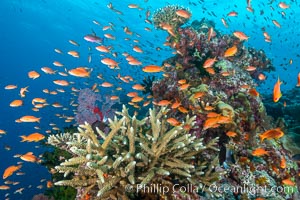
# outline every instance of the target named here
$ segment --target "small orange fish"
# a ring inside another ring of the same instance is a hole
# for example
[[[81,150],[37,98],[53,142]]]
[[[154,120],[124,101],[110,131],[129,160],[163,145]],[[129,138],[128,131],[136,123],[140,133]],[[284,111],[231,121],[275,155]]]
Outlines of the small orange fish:
[[[34,80],[35,79],[40,77],[40,74],[38,72],[34,71],[30,71],[29,73],[28,71],[28,77]]]
[[[238,46],[234,45],[233,46],[227,49],[224,54],[224,57],[229,57],[234,56],[237,52],[237,47]]]
[[[282,183],[285,185],[291,186],[295,186],[295,182],[294,182],[289,178],[287,179],[282,180]]]
[[[208,39],[207,39],[209,42],[214,33],[213,27],[210,27],[208,31]]]
[[[145,90],[145,87],[140,84],[136,84],[131,87],[136,90],[142,90],[140,91]]]
[[[282,83],[279,78],[278,76],[278,79],[274,86],[273,91],[273,100],[274,102],[278,102],[282,95],[280,88],[280,86]]]
[[[181,125],[181,121],[180,123],[177,119],[173,118],[169,118],[168,117],[167,122],[173,126],[177,126]]]
[[[203,65],[203,68],[208,68],[213,66],[216,61],[216,57],[214,58],[210,58],[206,59]]]
[[[6,85],[4,89],[8,90],[15,89],[18,87],[15,85],[7,85],[7,87]]]
[[[223,17],[221,20],[225,28],[228,28],[228,25],[225,19]]]
[[[285,9],[289,8],[290,6],[283,2],[280,2],[278,5],[280,8]]]
[[[103,87],[112,87],[114,85],[108,82],[104,82],[100,85]]]
[[[3,179],[5,179],[10,176],[16,171],[20,169],[22,166],[22,165],[15,166],[13,165],[8,167],[7,167],[4,172],[3,175]]]
[[[33,133],[27,136],[24,135],[20,136],[22,139],[21,143],[22,142],[26,142],[24,141],[31,142],[37,142],[44,139],[45,137],[45,136],[39,133]]]
[[[115,101],[113,100],[118,100],[119,98],[120,97],[114,95],[110,97],[110,100]]]
[[[248,92],[251,96],[258,97],[259,95],[259,94],[255,88],[251,88],[251,90],[250,88]]]
[[[139,53],[143,53],[143,50],[138,46],[134,46],[133,49],[135,52]]]
[[[97,50],[101,52],[108,53],[110,52],[110,49],[108,47],[104,46],[97,46],[96,49]]]
[[[227,16],[231,16],[232,17],[238,16],[238,13],[234,11],[232,11],[228,13]]]
[[[182,106],[180,106],[179,105],[178,110],[183,113],[188,113],[188,110]]]
[[[86,68],[82,67],[77,67],[79,68],[75,68],[68,71],[69,74],[77,77],[89,77],[90,75],[90,70],[89,72]]]
[[[181,103],[180,102],[176,100],[171,106],[172,109],[175,109],[179,107],[180,105],[181,107]]]
[[[149,66],[145,66],[142,70],[145,72],[150,73],[160,72],[164,69],[162,67],[154,65],[147,65]]]
[[[138,95],[138,93],[136,92],[131,92],[127,93],[127,96],[130,97],[134,97]]]
[[[80,56],[78,52],[76,51],[68,51],[68,54],[72,56],[72,57],[79,58]]]
[[[53,185],[52,181],[47,181],[47,188],[49,188],[53,187]]]
[[[249,72],[257,70],[256,69],[256,67],[252,66],[247,66],[246,69],[246,71],[250,71]]]
[[[161,106],[167,106],[172,103],[168,100],[162,100],[157,103],[156,104],[156,105]]]
[[[21,100],[15,100],[11,102],[10,105],[12,107],[18,107],[23,105],[23,101]]]
[[[193,98],[197,99],[203,97],[205,94],[205,92],[196,92],[195,94],[194,92]]]
[[[120,63],[118,63],[114,60],[109,58],[105,58],[101,60],[102,63],[106,65],[110,66],[114,68],[119,68],[118,64]]]
[[[69,82],[65,80],[54,80],[53,83],[54,83],[61,86],[68,86],[69,84]]]
[[[10,187],[6,185],[0,185],[0,190],[6,190],[10,189]]]
[[[236,31],[232,34],[239,39],[240,39],[240,41],[247,40],[250,38],[246,35],[244,35],[246,34],[240,31]]]
[[[30,92],[27,90],[29,86],[26,87],[20,89],[20,95],[21,97],[25,97],[25,95],[26,97],[25,92]]]
[[[280,167],[283,169],[287,168],[286,167],[286,160],[284,156],[281,158],[280,165]]]
[[[135,103],[138,102],[139,102],[143,100],[143,98],[139,96],[136,96],[132,98],[131,101]]]
[[[44,73],[49,74],[55,74],[55,71],[52,69],[48,67],[42,67],[41,69]]]
[[[254,150],[253,149],[252,155],[255,156],[259,157],[264,155],[268,155],[270,154],[266,151],[264,151],[266,150],[262,148],[258,148]]]
[[[27,115],[22,117],[19,119],[21,122],[38,122],[39,123],[41,118],[38,118],[34,116]]]
[[[261,72],[258,76],[258,78],[260,81],[264,81],[266,78],[266,76],[262,73]]]
[[[259,135],[261,141],[262,143],[264,139],[278,139],[282,137],[283,135],[284,137],[284,133],[283,133],[280,128],[278,128],[274,129],[268,130],[263,133]]]
[[[300,71],[298,74],[297,81],[297,85],[295,86],[300,87]]]
[[[28,162],[41,162],[41,160],[34,155],[33,156],[33,152],[28,152],[25,154],[20,156],[20,160],[21,159]]]
[[[180,10],[178,10],[175,12],[177,15],[186,19],[189,19],[191,17],[191,13],[189,11],[182,9]]]
[[[185,90],[191,85],[187,83],[179,86],[179,90]]]
[[[275,20],[272,20],[273,23],[276,27],[281,28],[281,27],[280,23]]]
[[[60,67],[65,66],[63,64],[58,61],[54,61],[53,64],[55,66]]]
[[[232,131],[228,131],[227,133],[226,131],[226,135],[229,137],[236,137],[237,135],[237,133]]]

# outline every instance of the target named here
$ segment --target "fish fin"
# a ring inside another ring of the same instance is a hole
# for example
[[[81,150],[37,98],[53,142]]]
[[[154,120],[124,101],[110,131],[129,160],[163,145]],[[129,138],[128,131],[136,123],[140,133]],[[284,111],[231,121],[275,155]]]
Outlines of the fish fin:
[[[27,136],[23,135],[19,137],[23,138],[22,139],[21,143],[22,142],[25,142],[26,141],[26,137]]]
[[[262,135],[259,135],[261,143],[262,142],[264,142],[262,141],[266,138]]]

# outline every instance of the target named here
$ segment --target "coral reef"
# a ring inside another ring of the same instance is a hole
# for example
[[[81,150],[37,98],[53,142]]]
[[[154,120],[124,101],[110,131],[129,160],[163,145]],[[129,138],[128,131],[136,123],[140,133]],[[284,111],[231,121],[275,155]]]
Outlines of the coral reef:
[[[48,143],[60,148],[67,150],[74,156],[70,159],[65,161],[54,168],[61,173],[73,175],[71,180],[62,180],[55,183],[55,185],[66,185],[82,189],[78,193],[78,199],[87,195],[91,196],[95,199],[105,199],[114,198],[131,199],[137,195],[141,198],[150,195],[157,198],[166,196],[170,199],[175,198],[171,192],[167,193],[148,193],[143,191],[140,187],[150,187],[156,184],[161,184],[161,187],[172,188],[176,182],[179,186],[193,185],[195,187],[202,187],[207,196],[211,197],[218,196],[218,193],[213,193],[202,186],[216,183],[225,172],[215,168],[218,164],[218,156],[212,156],[214,152],[218,152],[216,145],[218,141],[218,136],[204,144],[201,138],[197,138],[188,133],[184,126],[193,126],[196,118],[187,116],[185,120],[180,126],[170,126],[165,115],[168,111],[164,106],[158,112],[154,109],[150,109],[149,116],[139,120],[134,116],[129,116],[128,111],[124,105],[122,112],[117,113],[121,118],[119,119],[109,120],[110,132],[106,136],[101,130],[97,129],[97,136],[94,132],[89,124],[80,125],[79,132],[74,134],[65,133],[60,135],[51,135],[48,139]],[[132,187],[131,192],[127,189],[128,185]],[[98,135],[104,140],[97,140]]]
[[[274,70],[273,66],[262,50],[256,50],[250,47],[245,47],[242,41],[231,35],[223,35],[216,30],[213,23],[205,19],[192,22],[191,26],[178,27],[176,31],[179,35],[174,36],[169,33],[168,44],[178,53],[173,57],[168,59],[164,62],[169,66],[165,70],[168,76],[154,82],[152,86],[154,102],[171,101],[170,106],[172,110],[168,115],[180,121],[187,115],[196,116],[195,125],[190,129],[189,134],[194,135],[198,138],[203,138],[204,143],[219,137],[218,147],[220,151],[218,155],[220,165],[227,170],[226,178],[221,180],[222,187],[228,186],[229,188],[244,187],[251,189],[264,185],[266,191],[259,191],[254,194],[242,191],[222,193],[224,199],[252,199],[260,197],[275,199],[282,199],[295,198],[297,189],[296,185],[299,185],[297,164],[293,162],[291,153],[284,146],[284,139],[260,141],[259,135],[278,126],[267,113],[261,98],[255,87],[262,81],[259,77],[260,74]],[[267,194],[273,187],[294,188],[290,191],[283,191]],[[267,150],[267,156],[256,156],[252,153],[257,149]],[[224,56],[229,47],[236,47],[236,53],[229,56]],[[286,130],[281,122],[281,130]]]
[[[106,134],[101,126],[91,126],[93,122],[78,125],[78,132],[74,134],[66,133],[58,135],[50,135],[47,143],[71,153],[72,157],[54,168],[66,176],[72,174],[65,180],[56,181],[56,185],[70,186],[77,188],[77,198],[106,199],[193,199],[243,199],[247,200],[259,198],[272,199],[298,199],[300,184],[298,166],[285,144],[286,140],[283,136],[286,131],[285,123],[281,120],[275,122],[267,113],[259,93],[256,90],[256,86],[264,80],[260,77],[265,73],[275,69],[263,51],[244,46],[242,41],[233,35],[224,35],[216,30],[213,22],[205,19],[192,22],[190,26],[180,27],[189,20],[191,13],[183,7],[170,5],[155,12],[153,19],[155,27],[167,31],[169,35],[165,44],[175,49],[176,55],[164,61],[164,77],[158,80],[148,79],[144,83],[153,94],[154,108],[149,110],[149,115],[140,120],[135,116],[130,116],[126,107],[120,112],[115,112],[121,118],[108,118],[108,130]],[[169,193],[143,191],[140,187],[158,185],[162,188],[168,188]],[[267,132],[274,134],[280,132],[280,136],[270,135],[263,141],[260,136]],[[180,191],[180,186],[188,187],[191,183],[193,190],[185,192]],[[85,110],[78,110],[78,114],[84,114]],[[300,129],[295,128],[295,133]]]

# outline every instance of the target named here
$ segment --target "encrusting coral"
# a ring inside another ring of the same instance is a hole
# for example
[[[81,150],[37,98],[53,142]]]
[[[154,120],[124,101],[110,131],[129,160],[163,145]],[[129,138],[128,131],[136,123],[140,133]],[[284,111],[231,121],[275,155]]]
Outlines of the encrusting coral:
[[[149,116],[139,120],[134,116],[129,116],[127,107],[123,106],[122,112],[116,112],[121,118],[109,119],[110,132],[106,135],[98,128],[96,134],[89,124],[80,125],[78,133],[72,134],[66,133],[59,135],[51,135],[48,139],[48,143],[52,145],[66,150],[73,154],[73,158],[65,161],[55,167],[57,171],[66,175],[70,173],[73,175],[71,180],[62,180],[55,183],[55,185],[60,185],[71,186],[77,188],[81,188],[77,195],[80,199],[88,195],[94,197],[91,199],[102,199],[115,198],[130,199],[136,196],[140,198],[150,195],[158,197],[165,197],[168,199],[175,199],[174,195],[177,191],[173,184],[178,183],[178,186],[185,186],[190,184],[197,188],[203,188],[203,192],[206,192],[217,197],[218,193],[213,195],[205,186],[216,183],[225,172],[221,170],[215,170],[218,165],[218,157],[208,156],[220,150],[216,148],[218,140],[217,137],[204,144],[201,139],[187,133],[186,125],[193,126],[195,122],[195,117],[189,117],[187,114],[185,121],[177,126],[172,126],[167,123],[166,113],[169,111],[166,107],[162,107],[158,112],[154,109],[149,109]],[[151,193],[143,191],[141,188],[153,185],[159,184],[170,189],[170,193]],[[130,185],[131,190],[127,191]]]

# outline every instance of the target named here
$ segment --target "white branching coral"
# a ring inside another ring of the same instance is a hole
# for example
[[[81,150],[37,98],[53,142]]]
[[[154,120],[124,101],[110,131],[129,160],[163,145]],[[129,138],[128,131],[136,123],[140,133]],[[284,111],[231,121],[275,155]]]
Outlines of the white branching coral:
[[[48,139],[48,143],[55,146],[66,150],[72,154],[73,158],[67,160],[56,166],[56,170],[66,175],[71,174],[72,180],[62,180],[55,183],[55,185],[65,185],[74,187],[83,190],[82,197],[88,193],[95,199],[119,198],[128,199],[135,195],[148,195],[136,193],[137,185],[141,185],[160,184],[172,187],[176,181],[181,185],[192,184],[196,186],[207,185],[218,181],[222,172],[218,172],[214,169],[218,164],[218,157],[201,156],[204,152],[217,151],[216,145],[218,138],[213,139],[204,145],[202,139],[194,137],[184,129],[184,125],[188,125],[193,126],[196,118],[187,116],[184,123],[179,126],[170,126],[167,122],[166,114],[169,110],[164,107],[158,112],[154,109],[149,110],[149,116],[139,121],[135,116],[130,116],[126,107],[124,105],[122,112],[115,112],[120,118],[109,119],[110,132],[106,135],[98,128],[96,134],[88,123],[79,126],[78,131],[71,136],[67,133],[60,135],[51,135]],[[132,193],[125,190],[128,185],[132,186]],[[153,195],[162,195],[160,194],[150,194]]]

